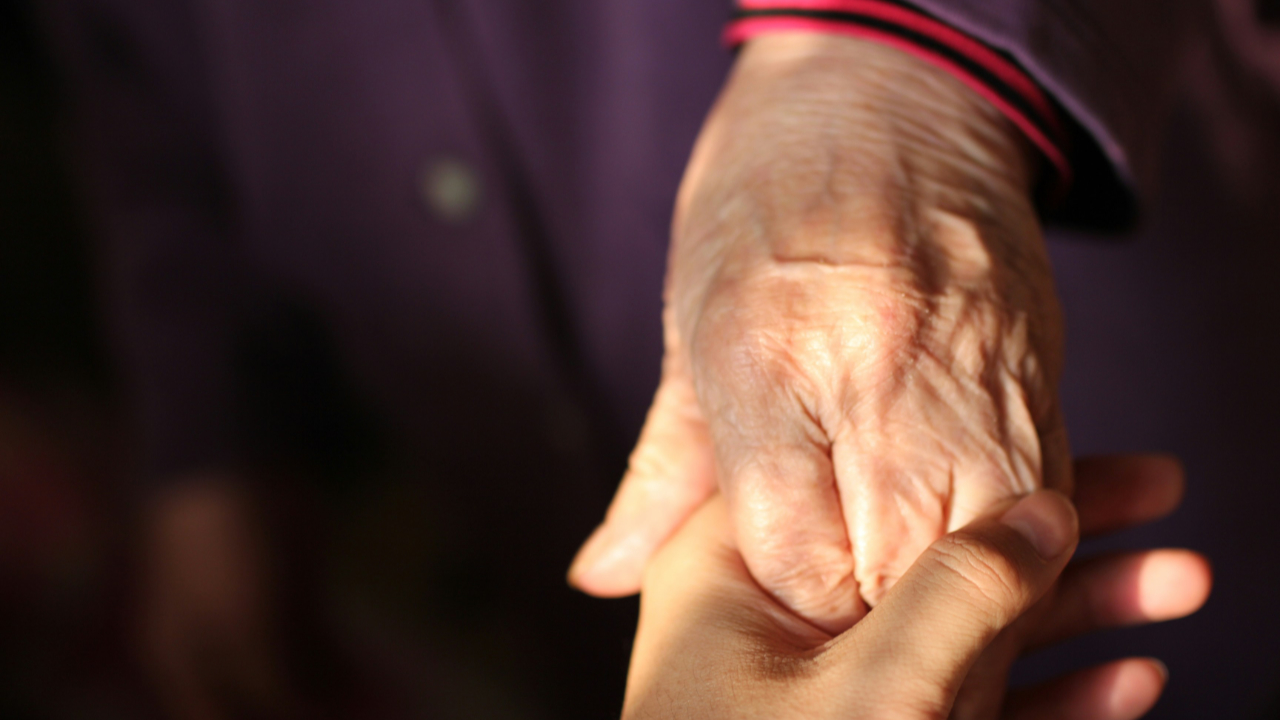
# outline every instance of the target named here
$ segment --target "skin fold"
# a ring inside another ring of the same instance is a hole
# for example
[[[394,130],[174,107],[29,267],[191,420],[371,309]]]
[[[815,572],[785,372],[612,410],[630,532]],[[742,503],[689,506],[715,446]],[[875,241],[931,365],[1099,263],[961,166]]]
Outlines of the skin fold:
[[[1030,197],[1039,166],[1030,146],[999,112],[946,73],[897,50],[850,38],[812,34],[778,34],[760,37],[747,44],[695,147],[677,200],[666,299],[666,353],[661,384],[614,504],[569,571],[571,582],[590,593],[608,596],[636,592],[646,560],[712,492],[722,491],[742,556],[752,576],[782,604],[829,632],[847,629],[876,604],[929,544],[1003,503],[1046,486],[1070,493],[1069,453],[1055,390],[1062,361],[1061,319],[1044,243]]]

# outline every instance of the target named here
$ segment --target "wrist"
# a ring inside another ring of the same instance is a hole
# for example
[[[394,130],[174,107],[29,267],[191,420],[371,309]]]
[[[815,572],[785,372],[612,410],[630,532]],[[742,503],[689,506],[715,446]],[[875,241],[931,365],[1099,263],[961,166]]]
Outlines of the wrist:
[[[704,126],[680,192],[674,228],[670,295],[682,336],[690,337],[709,293],[783,265],[799,263],[839,268],[847,280],[882,297],[893,294],[912,306],[922,296],[959,291],[983,297],[1028,317],[1033,343],[1050,356],[1058,355],[1056,308],[1048,262],[1031,196],[1039,159],[1034,149],[1000,111],[946,72],[901,51],[864,40],[817,33],[781,33],[759,36],[746,44],[722,96]]]
[[[728,84],[707,121],[692,158],[677,204],[676,236],[696,238],[712,229],[700,224],[699,202],[715,207],[717,216],[728,210],[749,213],[752,205],[766,222],[785,215],[819,225],[824,218],[805,217],[835,207],[874,227],[884,222],[875,209],[898,215],[915,207],[941,210],[976,220],[1011,209],[1034,218],[1030,196],[1040,159],[1026,138],[996,108],[947,73],[902,51],[870,41],[818,33],[781,33],[757,37],[744,46]],[[771,240],[784,242],[804,237],[798,228],[771,235]],[[778,198],[792,198],[795,207],[776,207]],[[786,246],[771,249],[787,255]],[[893,233],[872,232],[882,238]]]

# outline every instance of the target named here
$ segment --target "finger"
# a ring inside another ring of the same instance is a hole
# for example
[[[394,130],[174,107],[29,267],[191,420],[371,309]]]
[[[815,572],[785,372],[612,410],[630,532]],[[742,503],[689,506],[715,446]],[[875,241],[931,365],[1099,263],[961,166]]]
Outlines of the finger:
[[[1051,418],[1039,432],[1039,441],[1041,452],[1042,478],[1043,487],[1056,490],[1074,498],[1074,480],[1073,465],[1065,422],[1060,411],[1055,409],[1050,416]]]
[[[1031,412],[1012,381],[1005,389],[1007,425],[1005,447],[993,449],[985,454],[997,457],[1004,453],[1008,464],[992,463],[984,459],[976,463],[961,464],[957,467],[948,530],[955,530],[990,512],[1009,500],[1040,489],[1053,489],[1071,498],[1073,486],[1072,464],[1066,430],[1060,413],[1055,410],[1047,413],[1047,419],[1037,418],[1033,424]]]
[[[1022,689],[1010,693],[1003,715],[1004,720],[1133,720],[1147,713],[1159,697],[1167,680],[1167,672],[1162,663],[1153,659],[1129,658],[1075,672],[1035,687]]]
[[[569,571],[569,583],[589,594],[608,597],[630,595],[639,590],[644,567],[652,554],[714,490],[716,481],[714,459],[710,438],[692,387],[684,374],[673,370],[664,374],[629,465],[604,521],[581,548]]]
[[[1071,566],[1064,572],[1058,590],[1036,631],[1026,639],[1028,648],[1032,649],[1099,629],[1165,621],[1186,616],[1198,610],[1207,600],[1212,584],[1211,568],[1204,557],[1191,551],[1166,549],[1101,556]]]
[[[864,661],[869,652],[883,657],[871,665],[875,674],[869,685],[893,694],[906,687],[944,716],[973,662],[1000,631],[1014,621],[1046,592],[1066,563],[1077,542],[1076,516],[1070,502],[1060,492],[1043,490],[1026,497],[998,518],[979,520],[935,542],[867,618],[837,640],[833,655],[849,654]]]
[[[1181,503],[1185,482],[1182,466],[1175,457],[1160,455],[1116,455],[1083,458],[1075,462],[1076,489],[1073,498],[1080,517],[1082,536],[1089,536],[1126,528],[1160,518],[1173,511]]]
[[[883,439],[869,437],[872,433],[850,429],[849,434],[860,436],[854,441],[837,440],[832,452],[845,522],[856,560],[855,577],[861,597],[871,606],[878,604],[887,592],[931,544],[948,531],[948,485],[955,484],[948,472],[933,472],[911,463],[902,463],[897,457],[900,452],[909,457],[935,457],[934,449],[915,446],[916,440],[889,436]]]
[[[910,414],[929,418],[928,432],[898,430],[879,440],[860,427],[838,441],[833,451],[845,513],[858,564],[856,576],[861,594],[873,607],[930,543],[945,533],[959,529],[1016,498],[1043,487],[1069,494],[1071,477],[1069,451],[1059,413],[1050,413],[1043,429],[1034,423],[1020,388],[1010,379],[1002,394],[1008,399],[1002,411],[1006,420],[1002,434],[974,431],[974,417],[962,413],[940,412],[923,405]],[[946,397],[964,390],[945,385],[931,387],[930,394]],[[954,448],[965,448],[958,458]],[[894,402],[913,402],[909,397]],[[901,457],[914,459],[902,464]]]
[[[775,423],[720,424],[716,445],[724,492],[732,515],[738,546],[753,577],[786,607],[829,633],[839,633],[856,623],[866,612],[854,574],[854,562],[827,449],[803,430],[808,419],[789,421],[780,412]]]

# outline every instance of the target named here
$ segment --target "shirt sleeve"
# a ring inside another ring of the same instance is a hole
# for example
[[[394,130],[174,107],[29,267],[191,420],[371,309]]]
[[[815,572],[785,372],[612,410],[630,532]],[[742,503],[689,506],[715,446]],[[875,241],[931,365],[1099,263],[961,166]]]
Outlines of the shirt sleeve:
[[[1127,0],[737,0],[738,13],[726,30],[725,41],[735,45],[761,33],[794,30],[841,33],[893,45],[949,72],[1000,109],[1043,154],[1053,172],[1040,199],[1046,222],[1095,230],[1128,230],[1138,219],[1139,203],[1154,191],[1162,129],[1169,110],[1183,56],[1193,47],[1199,2],[1184,0],[1167,4]]]

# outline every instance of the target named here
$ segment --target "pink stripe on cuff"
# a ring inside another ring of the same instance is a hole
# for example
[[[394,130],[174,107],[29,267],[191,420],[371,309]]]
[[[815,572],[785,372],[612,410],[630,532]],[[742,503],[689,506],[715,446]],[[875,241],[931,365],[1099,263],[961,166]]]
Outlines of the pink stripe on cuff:
[[[928,36],[962,54],[982,66],[1023,97],[1052,125],[1053,132],[1062,132],[1057,125],[1057,116],[1047,98],[1037,84],[1023,72],[991,49],[967,35],[922,14],[900,6],[874,0],[738,0],[738,7],[744,10],[800,10],[849,12],[877,18]]]
[[[1063,190],[1070,185],[1071,167],[1061,148],[1022,112],[1010,104],[989,86],[952,61],[898,36],[854,23],[793,16],[744,17],[730,24],[723,33],[726,44],[737,45],[761,33],[787,31],[824,32],[871,40],[902,50],[950,73],[1001,111],[1046,157],[1058,172],[1059,185]],[[794,9],[810,9],[810,5],[824,5],[823,9],[835,9],[831,5],[864,4],[862,0],[793,0],[785,4],[770,5],[763,0],[746,0],[739,5],[745,9],[760,9],[764,6]],[[1008,66],[1026,83],[1031,83],[1037,95],[1044,103],[1049,121],[1055,121],[1056,117],[1044,96],[1032,81],[1015,68]],[[896,7],[869,2],[881,8]],[[983,46],[984,51],[1003,61]],[[977,43],[962,35],[968,43]]]

